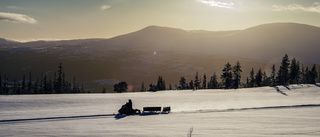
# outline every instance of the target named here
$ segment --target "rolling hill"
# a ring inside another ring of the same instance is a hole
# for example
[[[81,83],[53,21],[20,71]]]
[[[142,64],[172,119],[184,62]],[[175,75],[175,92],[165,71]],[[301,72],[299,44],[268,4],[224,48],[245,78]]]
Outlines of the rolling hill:
[[[174,28],[155,26],[150,26],[134,32],[108,39],[88,39],[53,41],[38,41],[21,43],[15,42],[11,43],[4,39],[0,39],[0,46],[5,45],[6,48],[0,48],[1,64],[0,70],[8,76],[17,79],[21,79],[23,74],[27,74],[30,70],[36,75],[40,76],[40,73],[46,73],[53,78],[53,72],[57,71],[59,62],[62,62],[68,79],[72,79],[75,74],[79,83],[83,83],[89,91],[101,91],[104,85],[110,92],[114,83],[121,81],[126,81],[138,90],[142,81],[145,81],[146,86],[151,83],[155,83],[158,76],[162,75],[167,83],[177,84],[181,76],[185,76],[189,82],[194,76],[197,71],[201,74],[206,73],[208,78],[215,72],[219,76],[224,65],[228,62],[232,64],[239,60],[243,68],[242,77],[244,80],[252,67],[256,69],[261,68],[268,72],[272,64],[278,64],[281,60],[284,54],[288,54],[291,58],[295,57],[302,63],[307,65],[320,63],[320,38],[320,28],[318,27],[301,24],[291,23],[274,23],[270,24],[265,24],[242,30],[224,31],[193,31]]]

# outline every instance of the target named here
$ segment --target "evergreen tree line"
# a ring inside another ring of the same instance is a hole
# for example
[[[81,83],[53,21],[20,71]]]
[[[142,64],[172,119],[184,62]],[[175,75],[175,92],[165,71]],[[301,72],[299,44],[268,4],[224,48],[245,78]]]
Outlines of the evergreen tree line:
[[[151,84],[150,83],[148,92],[149,91],[166,90],[166,89],[170,90],[177,89],[182,90],[187,89],[191,89],[195,90],[200,89],[210,89],[227,88],[225,89],[234,88],[239,88],[241,76],[241,72],[242,72],[240,63],[239,61],[233,66],[231,66],[229,62],[226,64],[224,69],[222,70],[223,72],[220,78],[222,82],[218,82],[218,77],[216,73],[214,73],[208,80],[206,74],[203,75],[203,77],[200,77],[198,72],[196,72],[196,74],[194,78],[194,80],[190,80],[188,83],[184,76],[180,77],[179,84],[177,85],[173,88],[171,84],[170,83],[168,88],[166,88],[166,86],[165,82],[162,77],[163,76],[159,76],[156,85]],[[146,88],[144,87],[144,83],[143,81],[142,86],[140,91],[146,91]]]
[[[270,76],[267,76],[266,72],[262,72],[260,68],[255,76],[253,67],[250,73],[250,78],[247,77],[246,87],[250,87],[271,86],[283,85],[294,84],[315,84],[320,81],[318,73],[316,69],[316,65],[314,64],[311,69],[308,66],[305,68],[306,67],[294,58],[291,60],[291,64],[287,54],[285,54],[285,55],[282,59],[282,61],[279,69],[277,73],[276,69],[274,64],[272,67]]]
[[[73,93],[79,93],[83,92],[83,84],[80,90],[80,85],[76,83],[76,81],[75,76],[72,82],[67,81],[65,78],[66,76],[64,71],[63,70],[62,64],[61,62],[58,68],[58,71],[54,73],[53,79],[49,78],[48,78],[47,74],[43,75],[43,73],[39,79],[39,77],[35,80],[37,81],[32,81],[33,76],[31,72],[29,72],[28,78],[27,80],[26,75],[22,75],[22,80],[18,81],[16,79],[10,80],[6,75],[5,73],[3,77],[2,76],[1,72],[0,74],[0,94],[10,95],[11,94],[52,94]]]
[[[180,90],[187,89],[191,89],[195,90],[200,89],[236,89],[242,87],[248,88],[251,87],[272,86],[294,84],[315,84],[316,82],[320,82],[319,76],[315,64],[311,68],[307,67],[305,68],[303,64],[301,65],[294,57],[291,61],[291,64],[287,53],[283,58],[278,72],[277,72],[274,64],[272,67],[270,76],[268,76],[266,72],[262,72],[261,68],[255,73],[253,67],[251,70],[249,76],[246,80],[246,84],[241,82],[241,75],[242,71],[241,66],[239,60],[233,66],[228,62],[224,67],[221,74],[220,78],[220,82],[218,82],[218,77],[215,72],[208,80],[205,73],[201,80],[197,71],[194,80],[187,81],[185,77],[180,77],[179,84],[173,88],[171,84],[166,89],[166,83],[162,76],[158,77],[156,85],[150,84],[148,91],[171,90],[176,89]],[[147,91],[147,89],[142,81],[140,92]]]

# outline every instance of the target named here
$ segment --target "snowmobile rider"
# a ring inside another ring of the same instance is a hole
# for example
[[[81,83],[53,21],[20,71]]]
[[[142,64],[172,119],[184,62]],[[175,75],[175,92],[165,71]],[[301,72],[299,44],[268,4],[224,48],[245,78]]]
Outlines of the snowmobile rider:
[[[129,115],[136,114],[140,114],[140,110],[138,109],[133,109],[132,106],[132,102],[130,98],[127,103],[126,101],[126,104],[122,106],[122,108],[118,110],[119,114],[124,114]]]
[[[133,110],[132,106],[132,102],[131,99],[129,99],[126,105],[127,105],[127,110],[128,108],[129,112],[132,112]]]
[[[133,109],[132,104],[132,103],[131,99],[129,99],[126,105],[127,105],[127,108],[130,114],[139,114],[142,112],[138,109]]]

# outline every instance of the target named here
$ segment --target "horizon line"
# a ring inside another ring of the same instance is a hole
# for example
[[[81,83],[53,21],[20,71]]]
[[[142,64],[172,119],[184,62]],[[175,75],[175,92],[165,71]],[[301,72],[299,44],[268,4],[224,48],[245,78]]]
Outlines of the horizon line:
[[[106,38],[99,37],[101,38],[96,37],[78,38],[65,39],[61,38],[31,38],[25,39],[7,38],[2,38],[9,41],[10,41],[22,43],[34,42],[41,41],[49,42],[60,41],[79,40],[83,40],[96,39],[109,39],[123,35],[124,35],[136,32],[152,26],[159,27],[175,29],[179,29],[190,32],[202,31],[215,32],[232,31],[239,31],[244,30],[255,27],[263,25],[274,24],[293,24],[306,25],[315,27],[319,27],[320,29],[320,26],[317,26],[308,24],[292,22],[270,22],[272,23],[267,23],[256,25],[242,29],[226,30],[212,30],[196,29],[190,30],[174,27],[167,26],[153,25],[149,25],[140,29],[139,29],[135,31],[129,32],[122,34],[110,37],[104,37]]]

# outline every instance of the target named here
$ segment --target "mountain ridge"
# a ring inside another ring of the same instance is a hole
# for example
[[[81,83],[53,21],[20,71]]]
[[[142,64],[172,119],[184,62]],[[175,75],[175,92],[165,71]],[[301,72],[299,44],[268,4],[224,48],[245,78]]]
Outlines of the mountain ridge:
[[[320,27],[318,26],[311,25],[299,23],[285,22],[278,22],[276,23],[270,23],[262,24],[247,28],[239,30],[224,30],[220,31],[206,30],[186,30],[178,28],[168,27],[163,26],[153,25],[148,26],[136,31],[120,35],[109,38],[85,38],[79,39],[61,40],[39,40],[23,42],[13,41],[15,40],[10,40],[6,38],[0,38],[0,42],[4,41],[9,41],[19,43],[27,43],[40,41],[47,42],[51,42],[66,41],[85,40],[103,40],[112,39],[121,36],[139,32],[144,31],[153,31],[174,30],[184,32],[200,33],[227,32],[244,31],[259,28],[263,27],[268,26],[268,27],[276,25],[277,26],[282,26],[286,25],[295,26],[303,26],[307,27],[320,29]]]
[[[315,64],[320,64],[320,54],[318,54],[320,42],[320,31],[319,27],[294,23],[274,23],[261,25],[242,30],[226,31],[192,31],[166,27],[150,26],[131,33],[126,34],[107,39],[81,39],[57,41],[39,41],[20,43],[11,45],[7,45],[5,49],[0,49],[0,62],[7,65],[0,66],[0,71],[6,73],[10,77],[19,78],[30,71],[39,75],[45,72],[55,72],[60,61],[63,62],[67,73],[72,73],[69,75],[76,75],[79,80],[89,87],[96,90],[101,89],[105,85],[108,91],[112,91],[112,85],[109,81],[126,81],[137,89],[143,80],[145,84],[154,83],[156,77],[160,75],[164,77],[167,83],[176,83],[181,76],[185,76],[188,79],[193,78],[196,71],[201,74],[205,73],[209,75],[215,72],[219,75],[225,63],[229,62],[232,64],[237,61],[240,61],[243,67],[243,80],[248,75],[251,68],[261,68],[268,73],[271,69],[271,65],[279,63],[284,54],[288,54],[292,58],[294,57],[302,63],[306,65]],[[107,81],[107,85],[101,84],[101,81]],[[48,73],[52,77],[53,73]]]

